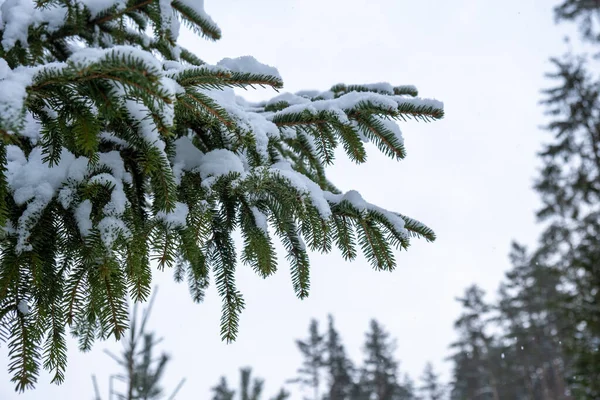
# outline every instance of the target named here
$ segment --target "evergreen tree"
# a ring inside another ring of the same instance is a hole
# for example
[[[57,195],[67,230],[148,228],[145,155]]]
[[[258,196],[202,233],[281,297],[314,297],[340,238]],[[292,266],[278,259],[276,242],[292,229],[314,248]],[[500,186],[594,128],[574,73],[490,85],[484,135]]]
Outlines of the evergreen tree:
[[[240,383],[237,400],[261,400],[263,391],[264,380],[256,378],[252,379],[252,371],[250,367],[240,369]],[[227,381],[225,377],[221,377],[219,384],[212,389],[213,393],[212,400],[232,400],[236,399],[234,390],[229,389]],[[280,389],[279,393],[274,397],[270,400],[285,400],[290,396],[284,389]]]
[[[422,400],[417,394],[417,389],[415,388],[415,384],[412,378],[407,374],[405,374],[401,384],[402,400]]]
[[[309,337],[305,340],[297,340],[296,344],[303,357],[302,367],[297,370],[298,377],[289,381],[292,383],[297,383],[304,387],[309,388],[312,393],[312,400],[320,400],[320,392],[322,384],[322,374],[325,364],[324,353],[326,348],[325,337],[319,331],[318,322],[314,319],[310,321],[309,330]]]
[[[121,374],[111,375],[109,387],[109,400],[115,396],[119,399],[126,400],[156,400],[164,398],[164,391],[159,383],[164,373],[169,357],[166,353],[162,353],[158,358],[154,357],[154,348],[161,340],[155,338],[154,333],[146,331],[146,325],[149,317],[156,292],[156,289],[148,307],[143,313],[140,322],[137,317],[137,303],[133,308],[129,336],[124,342],[124,349],[120,358],[108,351],[104,351],[119,364],[125,372]],[[100,394],[95,376],[93,376],[95,395],[95,400],[101,400]],[[173,400],[185,381],[184,378],[168,398]],[[125,383],[126,389],[120,392],[115,386],[115,381]]]
[[[451,394],[451,399],[479,399],[500,400],[498,381],[493,370],[494,362],[492,357],[495,353],[494,338],[486,332],[490,307],[484,300],[485,291],[474,285],[466,289],[464,297],[458,300],[463,308],[463,312],[455,323],[455,328],[458,332],[458,340],[450,346],[457,351],[450,357],[454,361],[453,386]]]
[[[225,377],[221,377],[219,384],[212,389],[213,393],[212,400],[234,400],[235,390],[229,389],[227,381]]]
[[[552,137],[539,154],[543,164],[535,188],[543,202],[537,216],[544,226],[537,248],[528,253],[523,246],[514,244],[511,254],[512,267],[501,286],[495,315],[490,322],[483,317],[492,308],[462,304],[468,312],[456,322],[462,339],[455,345],[459,350],[454,356],[454,378],[452,393],[453,399],[478,398],[477,387],[489,388],[493,398],[562,399],[600,399],[600,265],[600,117],[600,78],[597,74],[597,60],[586,55],[567,54],[551,60],[556,72],[547,75],[556,82],[556,86],[544,91],[544,101],[551,122],[546,126]],[[557,21],[571,21],[579,25],[584,41],[595,46],[600,45],[600,2],[596,0],[564,0],[554,9]],[[485,331],[468,324],[469,320],[494,324],[497,336],[477,333]]]
[[[234,282],[238,260],[232,234],[238,228],[243,237],[241,261],[266,278],[278,269],[272,235],[283,241],[296,295],[304,299],[309,291],[309,249],[327,253],[336,244],[345,259],[354,260],[358,245],[375,269],[392,270],[396,264],[393,248],[406,249],[412,236],[434,240],[433,231],[411,218],[370,205],[355,192],[341,193],[325,176],[325,166],[333,162],[334,149],[340,144],[355,163],[366,161],[365,141],[370,141],[391,158],[403,159],[405,151],[399,129],[393,120],[410,118],[427,121],[444,117],[441,102],[418,99],[414,86],[368,85],[336,85],[326,92],[285,93],[267,102],[251,104],[236,96],[232,88],[268,86],[278,90],[283,84],[277,70],[248,57],[222,60],[213,67],[177,43],[181,23],[207,39],[218,40],[222,33],[197,0],[5,0],[1,7],[0,41],[0,217],[0,330],[9,346],[9,370],[18,392],[35,385],[40,365],[53,373],[53,382],[62,383],[67,362],[66,327],[80,339],[80,349],[89,350],[95,338],[122,338],[127,328],[127,298],[142,302],[150,295],[151,260],[161,269],[172,267],[176,281],[187,279],[193,300],[202,301],[211,272],[222,301],[221,335],[224,340],[234,340],[244,301]]]
[[[398,362],[394,357],[395,344],[389,335],[377,321],[371,321],[364,348],[366,355],[363,365],[359,368],[355,368],[351,360],[347,355],[340,336],[334,325],[334,318],[329,314],[327,331],[324,336],[319,332],[317,320],[312,320],[309,329],[309,337],[303,341],[297,341],[297,345],[303,356],[304,360],[302,367],[298,370],[299,376],[291,381],[300,384],[311,389],[312,395],[309,399],[326,400],[414,400],[418,398],[415,393],[414,384],[407,374],[401,381],[398,369]],[[325,390],[321,390],[323,378],[325,376]]]
[[[240,372],[241,372],[240,383],[240,400],[259,400],[263,390],[264,380],[256,378],[253,381],[251,378],[251,368],[242,368]]]
[[[596,72],[598,62],[584,55],[574,55],[569,53],[563,57],[551,59],[556,71],[547,75],[557,82],[556,86],[545,91],[544,103],[551,121],[546,128],[553,135],[552,140],[544,146],[540,154],[543,166],[535,187],[541,197],[543,206],[537,214],[540,221],[546,224],[540,239],[538,248],[530,256],[545,266],[551,275],[558,273],[560,277],[558,288],[560,301],[553,301],[547,304],[546,311],[561,316],[560,337],[569,358],[568,363],[560,368],[568,368],[569,388],[575,398],[600,398],[600,289],[600,179],[600,80]],[[555,8],[557,20],[577,22],[585,40],[597,47],[600,43],[600,33],[597,16],[600,11],[600,1],[566,0]]]
[[[559,275],[541,263],[542,259],[530,257],[522,246],[514,244],[511,255],[512,269],[507,272],[505,281],[500,286],[498,303],[493,305],[485,303],[483,291],[475,286],[470,287],[460,301],[463,307],[463,313],[455,323],[460,339],[451,346],[457,350],[451,358],[454,362],[454,377],[451,389],[451,399],[501,399],[508,398],[537,400],[554,399],[566,400],[571,398],[565,379],[569,372],[569,360],[562,352],[561,337],[566,325],[560,313],[555,312],[549,305],[560,301],[561,297],[557,290]]]
[[[556,312],[556,305],[561,304],[563,296],[557,291],[560,284],[560,272],[547,265],[545,259],[528,256],[525,248],[514,243],[511,255],[512,268],[506,275],[506,280],[501,284],[497,318],[504,331],[503,340],[506,345],[504,351],[510,367],[504,370],[512,370],[513,386],[522,386],[521,393],[529,398],[536,399],[554,398],[563,399],[567,397],[565,378],[568,362],[562,350],[561,339],[568,325],[560,313]]]
[[[587,70],[586,63],[582,58],[569,56],[563,60],[553,59],[558,71],[550,76],[560,81],[560,86],[546,91],[549,112],[555,119],[548,127],[555,135],[555,140],[546,146],[541,154],[545,166],[535,187],[541,195],[544,206],[537,215],[549,225],[540,238],[540,248],[536,251],[549,260],[552,268],[561,271],[561,290],[566,301],[558,307],[569,321],[571,329],[563,332],[565,346],[574,358],[572,385],[574,392],[587,398],[600,398],[600,285],[600,194],[600,116],[597,112],[600,106],[599,89],[600,81]]]
[[[435,372],[432,363],[427,363],[423,374],[421,378],[422,384],[419,390],[421,394],[420,400],[442,400],[444,397],[444,389],[439,380],[439,376]]]
[[[338,331],[335,329],[333,316],[328,315],[328,328],[325,340],[325,359],[323,363],[327,372],[327,387],[325,396],[322,398],[325,400],[349,400],[354,387],[353,375],[354,369],[352,361],[347,356]]]
[[[401,400],[413,398],[414,393],[408,393],[408,390],[401,385],[398,378],[398,363],[394,356],[395,344],[389,335],[377,321],[372,320],[370,324],[370,329],[367,333],[364,348],[366,355],[363,366],[359,383],[360,387],[359,399],[380,400]]]

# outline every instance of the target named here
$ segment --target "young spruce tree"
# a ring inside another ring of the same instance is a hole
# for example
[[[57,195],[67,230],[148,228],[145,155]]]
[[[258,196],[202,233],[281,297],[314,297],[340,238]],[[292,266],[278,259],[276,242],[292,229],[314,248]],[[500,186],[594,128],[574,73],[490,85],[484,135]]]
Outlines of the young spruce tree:
[[[358,384],[359,388],[358,394],[354,394],[355,398],[362,400],[410,400],[414,399],[414,393],[411,392],[412,388],[403,386],[399,379],[398,368],[398,362],[393,355],[396,348],[395,342],[377,321],[373,320],[370,323],[370,328],[366,335],[366,339],[364,347],[365,358]]]
[[[427,363],[422,376],[421,375],[421,380],[422,384],[419,389],[421,395],[420,400],[440,400],[444,399],[445,395],[444,387],[439,380],[439,375],[435,371],[433,366],[431,363]]]
[[[163,353],[157,358],[154,352],[156,346],[163,339],[157,339],[154,333],[146,330],[148,320],[157,291],[155,290],[139,321],[137,315],[137,304],[134,304],[129,333],[123,342],[124,348],[120,357],[106,350],[104,351],[122,368],[123,373],[110,375],[109,381],[108,400],[115,398],[125,400],[155,400],[164,399],[173,400],[185,382],[185,378],[181,380],[177,387],[165,398],[165,392],[160,383],[170,358],[167,354]],[[95,400],[102,400],[95,375],[93,379],[95,394]]]
[[[222,377],[218,385],[212,389],[213,393],[212,400],[232,400],[236,399],[241,400],[262,400],[264,380],[257,378],[251,379],[252,372],[251,368],[242,368],[240,371],[240,379],[239,396],[235,397],[236,391],[229,388],[226,378]],[[286,400],[290,394],[281,388],[277,395],[271,398],[271,400]]]
[[[89,350],[95,338],[122,338],[127,328],[127,298],[142,302],[150,294],[151,261],[160,269],[171,268],[177,281],[187,280],[193,301],[202,301],[211,274],[222,300],[221,337],[227,341],[235,339],[244,300],[236,286],[235,269],[240,261],[264,278],[274,273],[278,265],[274,244],[275,236],[284,244],[295,294],[302,299],[309,293],[309,250],[327,252],[336,244],[345,259],[355,259],[359,247],[376,270],[392,270],[396,264],[393,248],[406,249],[412,236],[434,240],[433,231],[411,218],[370,205],[356,192],[341,193],[325,176],[325,168],[333,162],[334,150],[340,145],[357,164],[365,161],[367,140],[391,158],[402,159],[406,154],[400,131],[393,120],[412,118],[426,122],[444,117],[441,102],[419,99],[413,86],[335,84],[329,91],[279,95],[270,101],[252,105],[235,95],[233,89],[260,86],[281,89],[284,83],[275,68],[261,64],[251,57],[226,58],[211,66],[177,43],[181,24],[209,40],[219,40],[221,31],[204,10],[202,0],[4,0],[0,7],[0,222],[0,330],[9,347],[9,370],[18,391],[34,386],[41,366],[53,373],[53,382],[62,383],[67,362],[66,328],[80,339],[80,349]],[[232,233],[237,230],[243,236],[241,260],[237,259]]]
[[[311,392],[311,400],[321,400],[321,391],[323,370],[326,366],[325,356],[326,348],[325,336],[319,332],[318,321],[314,319],[310,321],[309,330],[309,337],[304,340],[296,340],[296,344],[303,358],[302,367],[297,370],[298,377],[289,381],[291,383],[297,383]]]
[[[325,354],[323,362],[326,373],[327,386],[323,400],[349,400],[355,388],[355,384],[353,379],[354,371],[354,367],[352,362],[347,355],[340,335],[334,325],[334,319],[332,315],[328,315],[328,328],[325,337]]]

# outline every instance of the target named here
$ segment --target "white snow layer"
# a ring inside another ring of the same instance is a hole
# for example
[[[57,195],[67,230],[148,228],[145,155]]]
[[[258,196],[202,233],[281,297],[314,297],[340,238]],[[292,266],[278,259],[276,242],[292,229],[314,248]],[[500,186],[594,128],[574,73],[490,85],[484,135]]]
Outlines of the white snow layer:
[[[64,148],[60,160],[57,164],[51,167],[43,160],[42,147],[34,147],[27,158],[19,147],[9,144],[7,152],[6,176],[9,189],[18,205],[28,204],[19,220],[16,230],[18,239],[17,252],[28,251],[32,249],[28,242],[31,228],[37,221],[46,207],[55,197],[59,199],[63,207],[67,208],[71,206],[75,191],[70,185],[77,185],[85,181],[91,171],[89,161],[86,157],[76,157]],[[113,187],[110,201],[106,205],[103,211],[115,220],[124,213],[128,203],[123,188],[123,182],[131,182],[131,175],[125,171],[123,162],[118,152],[114,151],[107,153],[101,153],[97,164],[111,168],[111,174],[105,173],[92,176],[88,179],[88,183],[109,184]],[[75,208],[74,212],[81,234],[86,237],[92,229],[90,218],[91,205],[84,201]],[[108,246],[113,242],[108,241],[104,243]]]
[[[191,9],[198,15],[203,19],[212,25],[218,30],[220,31],[215,23],[209,15],[205,12],[204,5],[204,0],[179,0],[180,3],[187,7]]]
[[[236,58],[225,58],[218,62],[216,66],[224,67],[234,72],[258,74],[263,75],[270,75],[281,79],[281,76],[276,68],[259,62],[253,56],[244,56]]]
[[[92,209],[92,204],[90,200],[85,200],[79,204],[75,210],[74,215],[77,221],[78,227],[82,236],[87,236],[92,232],[93,224],[90,218],[91,213]]]
[[[163,221],[170,227],[177,228],[184,228],[186,225],[186,221],[189,209],[186,203],[176,202],[174,211],[168,212],[161,211],[157,213],[156,218]]]
[[[25,299],[21,299],[18,304],[17,307],[18,311],[25,315],[29,314],[30,311],[28,303]]]
[[[1,44],[6,51],[10,50],[18,41],[24,47],[28,47],[28,31],[30,26],[36,27],[42,24],[47,24],[46,28],[48,32],[53,32],[62,26],[65,20],[67,12],[67,8],[61,5],[53,4],[47,7],[41,8],[36,8],[34,0],[0,0],[0,28],[3,32],[3,36]]]

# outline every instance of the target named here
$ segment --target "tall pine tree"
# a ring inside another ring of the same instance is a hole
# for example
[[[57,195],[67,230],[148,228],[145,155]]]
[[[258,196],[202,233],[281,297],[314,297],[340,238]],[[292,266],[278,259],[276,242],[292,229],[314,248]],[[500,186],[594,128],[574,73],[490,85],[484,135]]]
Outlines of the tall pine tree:
[[[541,260],[551,274],[558,272],[561,279],[557,285],[561,301],[552,301],[547,306],[549,312],[555,315],[560,314],[563,321],[560,337],[572,365],[568,373],[570,391],[575,398],[600,399],[600,298],[600,171],[600,78],[597,73],[598,62],[591,57],[569,53],[564,56],[551,59],[555,70],[548,75],[557,85],[544,92],[544,101],[550,121],[547,127],[553,138],[545,144],[540,154],[543,166],[535,187],[541,197],[543,205],[537,215],[545,225],[538,248],[532,253],[532,260]],[[600,43],[600,28],[598,21],[600,2],[584,0],[566,0],[555,8],[557,21],[571,21],[577,23],[581,30],[583,39],[594,46],[597,54]]]
[[[325,358],[323,361],[326,371],[327,386],[326,393],[323,397],[324,400],[349,400],[355,385],[353,380],[354,368],[352,361],[348,358],[340,336],[334,325],[334,320],[332,315],[328,315],[328,328],[325,337]]]
[[[240,394],[236,397],[236,391],[229,388],[227,381],[225,377],[221,377],[219,384],[212,389],[213,393],[212,400],[263,400],[263,392],[264,380],[257,378],[252,379],[252,368],[247,367],[240,369],[240,384],[238,392]],[[275,396],[270,399],[272,400],[286,400],[290,394],[283,389],[280,389],[279,393]]]
[[[299,371],[299,376],[291,382],[300,383],[309,388],[310,396],[305,398],[311,400],[417,400],[413,382],[407,374],[402,379],[398,369],[398,362],[394,356],[395,345],[390,336],[377,321],[371,321],[364,345],[365,358],[361,367],[355,367],[351,359],[347,356],[340,335],[334,325],[334,320],[331,314],[328,318],[328,328],[325,334],[319,333],[317,321],[312,320],[309,329],[309,337],[302,341],[297,341],[298,347],[303,356],[304,361]]]
[[[438,374],[436,374],[432,364],[431,363],[427,363],[422,376],[421,377],[421,381],[422,383],[419,389],[421,395],[419,400],[444,400],[444,388],[440,382]]]
[[[324,92],[285,93],[267,102],[251,104],[236,96],[233,89],[259,86],[279,89],[284,85],[276,69],[262,64],[251,57],[227,58],[211,66],[177,43],[181,23],[200,36],[217,41],[222,33],[197,0],[9,0],[2,2],[0,28],[0,268],[0,330],[10,349],[9,369],[17,391],[34,386],[41,365],[52,372],[54,382],[62,382],[67,362],[66,327],[81,339],[81,350],[89,350],[94,338],[123,337],[127,328],[127,297],[140,302],[148,298],[152,276],[151,261],[161,269],[171,268],[177,281],[187,280],[193,300],[202,301],[211,273],[222,301],[221,335],[225,341],[235,339],[244,300],[236,286],[235,273],[238,261],[232,233],[238,229],[243,237],[241,261],[265,278],[278,269],[273,236],[283,242],[296,296],[304,299],[309,293],[309,250],[329,252],[335,243],[346,259],[353,260],[358,246],[375,269],[392,270],[396,264],[393,248],[406,249],[412,236],[434,240],[433,231],[411,218],[370,205],[356,192],[341,193],[325,176],[325,167],[333,162],[334,149],[340,145],[357,164],[365,161],[367,140],[394,159],[404,158],[405,150],[399,129],[393,120],[411,118],[428,122],[444,117],[441,102],[419,99],[414,86],[368,85],[337,85]]]
[[[451,399],[474,399],[501,400],[498,378],[493,367],[497,361],[493,359],[495,352],[494,338],[487,331],[489,315],[491,310],[490,305],[485,302],[484,298],[485,292],[480,288],[474,285],[465,290],[465,296],[458,299],[463,308],[463,312],[454,324],[458,334],[458,340],[450,346],[456,350],[450,358],[454,361],[453,380],[453,385],[451,393]]]
[[[355,259],[358,246],[376,270],[392,270],[396,264],[393,248],[407,249],[411,237],[436,238],[431,230],[414,219],[370,205],[356,192],[341,193],[325,176],[325,167],[333,162],[334,149],[341,145],[350,159],[360,164],[366,160],[365,142],[373,142],[384,154],[399,160],[406,155],[400,131],[393,120],[410,118],[427,122],[444,116],[441,102],[419,99],[415,87],[384,84],[336,85],[324,92],[285,93],[267,102],[251,104],[236,96],[233,88],[270,87],[278,90],[284,85],[276,69],[259,63],[253,57],[227,58],[211,66],[177,43],[181,24],[209,40],[218,40],[222,32],[205,12],[201,0],[5,0],[1,6],[0,37],[0,336],[9,343],[9,370],[18,391],[34,386],[41,365],[53,374],[53,382],[62,383],[67,362],[66,327],[79,337],[81,350],[89,350],[95,338],[122,338],[127,328],[127,298],[140,302],[148,298],[152,276],[151,261],[160,269],[171,268],[177,281],[187,280],[193,301],[202,301],[211,273],[222,301],[221,337],[229,342],[237,336],[239,315],[245,304],[234,277],[239,260],[265,278],[278,270],[273,236],[283,242],[295,292],[302,299],[309,295],[309,250],[329,252],[335,243],[347,260]],[[238,229],[243,238],[241,260],[237,259],[232,233]]]
[[[380,400],[408,400],[414,398],[414,394],[410,392],[408,388],[404,387],[399,380],[398,369],[398,363],[394,356],[394,352],[396,347],[394,341],[381,325],[373,319],[370,324],[370,328],[367,332],[364,348],[365,358],[359,382],[359,399]]]
[[[109,379],[108,399],[118,398],[124,400],[157,400],[165,398],[165,392],[160,383],[167,365],[170,359],[166,353],[162,353],[159,357],[155,357],[154,349],[161,340],[156,338],[154,333],[146,330],[147,323],[151,312],[154,299],[157,292],[155,290],[147,308],[143,312],[141,317],[138,321],[137,304],[133,308],[131,319],[131,325],[128,336],[124,341],[124,349],[119,357],[108,351],[104,350],[122,369],[122,373],[111,375]],[[179,384],[169,395],[168,400],[175,399],[186,379],[182,379]],[[93,379],[95,394],[95,400],[102,400],[95,375]]]
[[[298,377],[289,381],[292,383],[296,383],[309,390],[311,394],[311,400],[321,400],[321,393],[323,369],[325,365],[325,351],[326,347],[325,338],[319,331],[318,321],[313,319],[310,323],[309,328],[309,335],[307,339],[303,340],[297,340],[296,344],[303,358],[302,367],[297,370]]]

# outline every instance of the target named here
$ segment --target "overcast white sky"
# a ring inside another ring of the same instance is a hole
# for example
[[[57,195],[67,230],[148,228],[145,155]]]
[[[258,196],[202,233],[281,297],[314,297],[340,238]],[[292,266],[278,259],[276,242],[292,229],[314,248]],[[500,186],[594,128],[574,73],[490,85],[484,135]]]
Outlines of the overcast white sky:
[[[432,97],[445,102],[446,118],[438,123],[401,123],[409,157],[399,163],[386,158],[371,146],[368,163],[356,167],[340,154],[329,176],[342,190],[358,189],[368,201],[419,219],[433,227],[439,238],[434,244],[416,241],[408,252],[397,254],[399,267],[392,273],[374,272],[362,258],[348,264],[335,252],[328,256],[312,255],[312,286],[309,300],[296,300],[285,263],[276,275],[264,281],[247,268],[239,267],[238,282],[246,300],[238,342],[228,345],[219,340],[220,301],[212,287],[204,304],[192,304],[185,284],[174,285],[169,271],[155,274],[160,288],[150,326],[165,339],[162,347],[173,356],[163,384],[172,390],[182,376],[188,379],[177,399],[210,399],[209,390],[224,373],[237,387],[239,367],[251,365],[257,375],[266,378],[266,398],[270,397],[286,379],[292,378],[301,361],[293,340],[305,336],[311,317],[325,321],[326,314],[333,313],[350,355],[358,362],[362,359],[361,347],[369,319],[376,318],[398,339],[397,357],[401,360],[401,370],[417,378],[428,360],[448,377],[448,345],[454,338],[452,324],[460,309],[454,301],[470,283],[477,283],[493,294],[508,265],[507,255],[512,238],[534,244],[537,230],[533,214],[538,199],[531,189],[536,164],[535,153],[544,135],[537,127],[543,122],[538,91],[549,83],[542,76],[549,67],[547,57],[563,53],[562,29],[554,25],[549,0],[513,0],[498,2],[467,0],[447,1],[368,0],[206,0],[206,10],[223,30],[223,40],[214,43],[184,35],[182,43],[211,64],[225,57],[249,55],[278,68],[285,82],[285,92],[306,89],[326,90],[335,83],[369,83],[385,81],[395,84],[415,84],[423,97]],[[36,390],[17,396],[6,372],[7,349],[0,349],[0,399],[93,399],[91,374],[97,374],[105,397],[109,374],[117,367],[101,350],[121,348],[112,341],[97,344],[91,353],[81,355],[72,341],[66,383],[59,387],[49,384],[49,375],[42,373]],[[273,96],[272,90],[246,95],[251,101]]]

